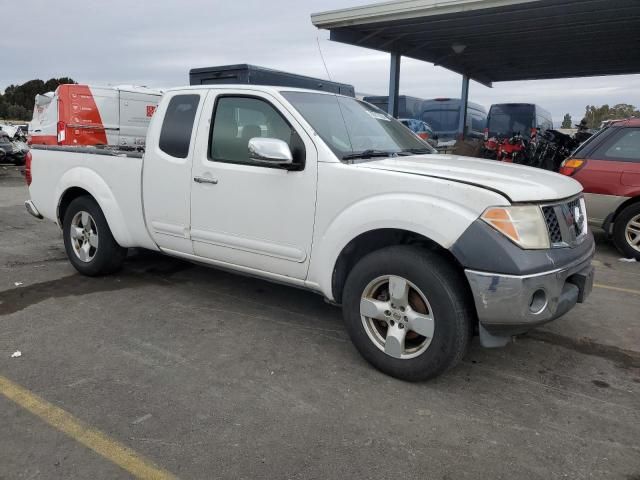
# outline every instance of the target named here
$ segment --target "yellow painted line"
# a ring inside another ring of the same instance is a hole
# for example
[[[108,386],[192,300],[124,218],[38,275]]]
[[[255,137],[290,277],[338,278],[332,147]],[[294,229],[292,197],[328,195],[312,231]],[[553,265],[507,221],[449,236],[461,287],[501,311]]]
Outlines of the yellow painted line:
[[[605,289],[622,292],[640,295],[640,290],[637,290],[624,288],[612,286],[602,284],[594,283],[594,287]]]
[[[66,411],[53,405],[26,389],[0,375],[0,393],[20,406],[43,420],[47,423],[140,479],[167,480],[177,480],[174,475],[156,466],[150,461],[124,445],[110,438],[103,433],[85,424]]]

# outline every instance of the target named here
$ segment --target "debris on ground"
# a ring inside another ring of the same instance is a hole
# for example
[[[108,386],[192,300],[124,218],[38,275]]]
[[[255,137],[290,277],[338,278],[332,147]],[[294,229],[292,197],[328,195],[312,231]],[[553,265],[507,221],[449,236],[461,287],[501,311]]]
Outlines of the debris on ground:
[[[636,258],[620,258],[619,261],[621,262],[630,263],[637,262]]]
[[[152,414],[148,413],[138,418],[131,422],[132,425],[135,425],[143,422],[147,420],[152,417]]]
[[[22,355],[21,351],[17,350],[19,351],[15,351],[11,356],[11,358],[17,358],[22,356]]]
[[[14,285],[17,287],[23,285],[23,282],[14,282]]]

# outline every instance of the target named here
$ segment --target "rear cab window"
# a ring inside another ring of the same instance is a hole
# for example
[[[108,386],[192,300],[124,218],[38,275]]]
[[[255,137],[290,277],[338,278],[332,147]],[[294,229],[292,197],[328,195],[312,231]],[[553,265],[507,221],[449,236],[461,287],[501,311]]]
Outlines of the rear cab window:
[[[184,159],[188,156],[196,113],[200,99],[200,95],[196,94],[180,94],[171,98],[164,117],[159,140],[159,148],[166,154],[176,158],[180,158]]]

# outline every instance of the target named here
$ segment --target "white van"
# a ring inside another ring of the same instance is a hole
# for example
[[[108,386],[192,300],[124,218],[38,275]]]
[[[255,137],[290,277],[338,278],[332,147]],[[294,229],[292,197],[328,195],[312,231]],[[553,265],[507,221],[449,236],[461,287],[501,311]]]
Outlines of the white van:
[[[163,92],[142,87],[128,86],[100,87],[75,84],[62,84],[55,91],[36,96],[32,121],[29,123],[30,144],[82,146],[95,145],[144,146],[146,133],[150,120]]]

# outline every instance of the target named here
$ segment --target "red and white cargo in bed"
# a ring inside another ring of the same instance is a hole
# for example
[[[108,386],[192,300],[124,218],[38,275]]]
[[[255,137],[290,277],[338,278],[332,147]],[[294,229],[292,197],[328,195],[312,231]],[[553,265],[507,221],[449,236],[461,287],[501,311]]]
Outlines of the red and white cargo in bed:
[[[161,97],[161,92],[143,87],[127,86],[101,87],[75,84],[62,84],[53,92],[36,96],[33,117],[29,126],[30,144],[59,145],[101,145],[144,146],[146,133],[150,120]]]

